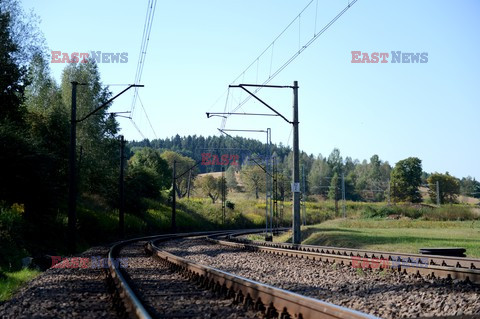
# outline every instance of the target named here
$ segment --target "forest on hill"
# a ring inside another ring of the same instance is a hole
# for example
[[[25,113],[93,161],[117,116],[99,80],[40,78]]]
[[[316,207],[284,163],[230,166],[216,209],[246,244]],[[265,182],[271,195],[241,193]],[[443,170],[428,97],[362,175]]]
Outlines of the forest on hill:
[[[392,167],[388,161],[383,160],[374,153],[369,160],[358,160],[348,156],[343,157],[339,149],[335,148],[329,155],[325,156],[321,154],[315,155],[301,152],[300,161],[303,171],[302,177],[305,181],[305,193],[309,195],[319,195],[325,198],[335,199],[341,196],[341,189],[345,188],[345,196],[346,200],[365,201],[384,201],[390,195],[393,200],[418,202],[423,200],[418,187],[427,187],[430,197],[436,198],[436,185],[438,181],[441,186],[440,191],[441,202],[455,202],[458,195],[480,198],[480,183],[470,176],[459,178],[452,176],[448,173],[427,173],[422,170],[421,160],[413,157],[401,161]],[[137,141],[133,141],[128,144],[132,151],[146,147],[160,151],[173,151],[192,159],[194,163],[199,163],[195,169],[195,174],[211,172],[219,172],[231,166],[238,172],[245,167],[255,166],[256,162],[265,167],[265,155],[269,154],[276,158],[277,170],[280,175],[279,179],[288,184],[283,186],[287,193],[291,174],[292,152],[291,148],[282,144],[273,144],[269,146],[257,140],[236,136],[210,136],[206,137],[194,135],[181,137],[178,134],[171,138]],[[212,161],[215,157],[219,159],[225,155],[238,155],[238,165],[224,165],[218,162]],[[406,171],[415,172],[414,176],[407,177]],[[260,160],[253,163],[252,158]],[[206,158],[208,165],[203,165]],[[261,169],[256,174],[261,175]],[[212,155],[207,158],[205,154]]]

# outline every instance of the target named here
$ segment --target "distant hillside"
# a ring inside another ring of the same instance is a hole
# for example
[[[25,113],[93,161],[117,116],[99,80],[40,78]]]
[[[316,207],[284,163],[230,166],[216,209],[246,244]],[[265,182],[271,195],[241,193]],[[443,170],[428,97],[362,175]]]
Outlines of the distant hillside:
[[[202,154],[212,154],[209,158],[211,161],[216,155],[220,160],[222,155],[227,155],[230,161],[238,158],[239,164],[244,163],[250,156],[263,157],[266,153],[267,149],[266,144],[254,139],[249,139],[241,137],[215,136],[204,137],[195,135],[191,136],[181,137],[177,134],[175,137],[163,139],[136,141],[127,143],[131,149],[142,147],[149,147],[161,150],[171,150],[192,158],[197,161],[202,161]],[[280,162],[283,162],[290,152],[291,148],[280,143],[279,145],[271,144],[271,154],[275,153]],[[220,172],[222,165],[199,165],[199,173],[214,172]]]

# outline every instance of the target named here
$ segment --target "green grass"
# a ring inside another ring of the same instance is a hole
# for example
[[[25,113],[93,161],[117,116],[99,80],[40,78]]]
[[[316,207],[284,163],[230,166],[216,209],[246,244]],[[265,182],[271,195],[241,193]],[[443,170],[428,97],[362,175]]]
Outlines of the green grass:
[[[339,219],[327,221],[321,224],[306,227],[302,229],[303,244],[343,247],[409,253],[418,253],[419,248],[430,247],[462,247],[467,249],[466,253],[468,257],[480,258],[480,221],[435,221],[402,219],[398,220],[354,219]],[[291,234],[285,234],[275,240],[282,241],[291,241]]]
[[[27,269],[23,269],[15,272],[7,272],[3,274],[7,277],[0,280],[0,302],[9,299],[22,285],[31,280],[40,274],[42,272],[35,270]]]
[[[200,227],[205,230],[222,228],[226,229],[241,228],[253,228],[262,227],[265,223],[265,208],[260,206],[263,204],[254,200],[246,200],[232,201],[235,205],[234,209],[226,208],[225,225],[222,224],[222,215],[221,202],[217,201],[214,205],[209,199],[193,198],[191,199],[182,199],[178,201],[180,207],[185,213],[187,218],[192,218],[187,222],[191,225],[195,225],[196,229]]]

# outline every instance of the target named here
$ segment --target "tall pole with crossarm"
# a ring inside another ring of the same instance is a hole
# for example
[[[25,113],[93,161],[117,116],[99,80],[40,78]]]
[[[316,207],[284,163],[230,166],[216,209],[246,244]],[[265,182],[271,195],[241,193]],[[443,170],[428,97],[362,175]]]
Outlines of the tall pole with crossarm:
[[[108,106],[111,102],[131,88],[134,87],[143,87],[143,85],[134,84],[130,85],[125,89],[99,106],[95,109],[80,119],[77,120],[76,116],[77,106],[76,100],[77,90],[77,85],[88,85],[85,83],[79,83],[75,81],[72,81],[72,96],[71,119],[70,145],[69,158],[69,189],[68,212],[68,237],[67,242],[68,248],[71,253],[74,253],[76,249],[76,204],[77,190],[76,167],[76,124],[85,120],[102,109]]]
[[[71,82],[72,86],[71,126],[70,139],[69,162],[69,186],[68,209],[68,248],[71,252],[75,252],[76,232],[76,108],[77,110],[76,101],[76,95],[78,82],[75,81]]]
[[[300,212],[300,187],[299,148],[299,132],[298,109],[298,82],[294,80],[293,91],[293,158],[293,182],[292,186],[293,198],[293,244],[301,244],[301,231],[300,227],[301,223]]]
[[[235,115],[271,116],[279,116],[288,123],[293,125],[293,132],[294,136],[293,141],[293,183],[292,181],[293,204],[292,208],[293,214],[293,244],[301,244],[300,213],[300,182],[299,184],[300,177],[299,154],[299,132],[298,109],[298,82],[294,80],[294,86],[265,85],[249,84],[229,85],[230,88],[235,87],[243,89],[246,92],[252,97],[275,113],[273,114],[243,113],[236,113],[232,112],[228,113],[224,112],[206,112],[207,118],[215,116],[220,116],[226,118],[226,116]],[[247,89],[247,87],[281,88],[293,88],[293,121],[289,121],[286,117],[281,114],[261,99],[252,92]]]

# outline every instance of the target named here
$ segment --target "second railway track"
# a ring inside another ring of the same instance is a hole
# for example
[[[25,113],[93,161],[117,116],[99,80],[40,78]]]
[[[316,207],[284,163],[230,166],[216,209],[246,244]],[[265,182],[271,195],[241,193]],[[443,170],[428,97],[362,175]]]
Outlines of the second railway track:
[[[227,241],[222,238],[239,236],[231,233],[222,235],[218,233],[196,233],[158,236],[126,241],[112,247],[109,261],[121,256],[131,258],[128,269],[120,269],[118,264],[109,262],[110,272],[121,300],[130,315],[139,318],[253,318],[262,317],[295,318],[372,318],[376,316],[384,318],[480,318],[480,287],[464,280],[451,280],[460,276],[451,276],[447,279],[437,278],[431,272],[435,267],[456,268],[449,266],[437,266],[433,264],[427,273],[414,272],[408,273],[400,268],[377,271],[352,269],[352,257],[360,257],[368,261],[368,269],[379,260],[388,260],[393,254],[355,250],[328,249],[312,246],[296,246],[247,242],[243,240]],[[472,268],[460,267],[465,271],[470,271],[469,280],[477,272],[475,259],[462,264],[474,263]],[[157,257],[155,264],[149,255]]]
[[[297,245],[286,243],[277,243],[257,241],[252,241],[236,236],[228,236],[228,240],[223,240],[210,238],[211,241],[224,245],[228,245],[241,248],[270,253],[329,262],[333,262],[345,265],[350,265],[359,268],[366,269],[389,269],[421,276],[465,281],[477,284],[480,284],[480,259],[431,255],[425,255],[401,253],[345,248],[327,246]]]
[[[193,241],[181,240],[163,243],[162,248],[175,255],[237,275],[250,278],[257,281],[345,307],[354,309],[384,318],[419,318],[423,317],[446,318],[478,318],[480,314],[480,287],[470,282],[447,279],[395,270],[390,268],[377,271],[358,269],[353,268],[351,263],[339,263],[333,254],[325,258],[308,258],[300,255],[300,251],[288,250],[265,253],[262,247],[254,248],[236,244],[220,245],[213,240],[197,239]]]
[[[109,270],[119,298],[130,316],[138,318],[252,318],[264,317],[277,318],[374,318],[373,316],[343,307],[307,297],[221,271],[169,254],[158,247],[156,242],[169,242],[176,239],[200,235],[198,234],[177,235],[153,237],[127,241],[114,245],[109,254]],[[120,256],[132,259],[127,268],[122,270],[117,263],[111,262]],[[141,251],[141,246],[148,242],[148,252],[160,259],[160,263],[153,264],[146,254]],[[196,283],[201,288],[194,288],[192,283]],[[186,282],[186,278],[190,278],[191,282]]]

